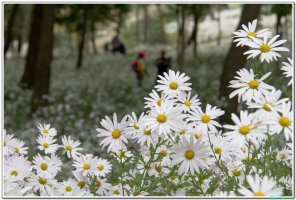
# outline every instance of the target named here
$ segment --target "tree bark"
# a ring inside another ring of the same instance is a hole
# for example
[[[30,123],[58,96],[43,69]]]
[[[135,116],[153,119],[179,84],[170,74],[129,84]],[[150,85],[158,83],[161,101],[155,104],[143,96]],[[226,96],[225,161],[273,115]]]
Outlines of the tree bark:
[[[54,17],[54,4],[45,5],[47,4],[37,4],[35,6],[37,11],[40,18],[40,35],[37,42],[37,46],[38,52],[35,56],[36,56],[36,60],[35,73],[34,79],[35,85],[33,90],[32,101],[31,114],[35,113],[38,109],[38,108],[46,103],[46,97],[49,93],[50,79],[50,72],[52,56],[53,44],[53,39]]]
[[[140,41],[140,36],[139,38],[140,33],[139,22],[139,5],[136,5],[136,9],[135,13],[136,17],[136,43],[138,44]]]
[[[81,20],[81,28],[80,35],[81,33],[79,40],[78,51],[78,55],[77,66],[76,64],[78,70],[79,69],[80,69],[82,65],[83,53],[83,51],[85,43],[85,38],[87,26],[87,13],[85,9],[84,8]]]
[[[218,13],[217,21],[218,25],[218,32],[217,41],[217,45],[220,46],[221,42],[222,33],[221,20],[221,5],[217,5],[218,7],[217,11]]]
[[[120,11],[118,18],[117,26],[116,30],[116,34],[119,38],[120,34],[124,20],[123,19],[123,15]]]
[[[14,25],[16,16],[19,9],[19,5],[17,4],[15,4],[15,6],[14,4],[11,12],[7,23],[6,30],[4,46],[4,57],[5,57],[11,43],[13,39]]]
[[[143,10],[144,8],[144,43],[148,43],[148,28],[149,24],[148,20],[149,22],[148,16],[149,18],[148,13],[148,5],[144,5]]]
[[[177,51],[178,53],[177,58],[178,64],[181,71],[183,69],[184,57],[186,45],[185,42],[185,9],[183,5],[179,5],[179,11],[181,15],[181,19],[180,21],[178,16],[178,40]]]
[[[243,47],[236,47],[236,43],[232,43],[229,51],[225,60],[221,77],[220,85],[220,89],[219,96],[220,100],[227,99],[229,98],[229,94],[234,90],[229,88],[228,89],[229,83],[233,79],[236,74],[236,71],[245,66],[246,62],[246,56],[242,54],[249,48],[245,46]],[[242,24],[246,24],[254,19],[258,18],[261,6],[260,4],[245,4],[243,8],[240,20],[237,29],[241,29],[240,28]],[[231,113],[237,113],[238,101],[237,97],[228,100],[228,105],[222,107],[227,113],[221,117],[221,122],[229,122],[231,121],[230,117]]]
[[[38,43],[40,40],[41,31],[42,19],[42,8],[39,7],[41,6],[35,5],[32,11],[32,13],[31,26],[29,40],[29,46],[26,58],[25,70],[21,79],[20,86],[24,89],[31,89],[34,87],[34,83],[35,79],[34,80],[35,74],[36,60],[36,56],[38,53]]]
[[[189,39],[188,40],[187,45],[189,46],[193,41],[193,53],[196,58],[197,55],[197,49],[198,45],[197,43],[198,37],[197,39],[198,32],[199,16],[200,15],[197,9],[197,6],[199,5],[193,5],[192,10],[192,11],[194,18],[194,23],[191,35]]]
[[[166,36],[163,17],[161,6],[161,4],[157,4],[157,6],[156,4],[157,8],[159,20],[161,32],[161,34],[162,41],[165,45],[166,41]]]
[[[28,5],[30,4],[26,5],[22,5],[24,6],[24,19],[21,28],[20,32],[20,36],[19,40],[20,42],[18,47],[18,51],[19,53],[21,52],[23,48],[23,44],[27,42],[28,42],[28,36],[30,29],[29,30],[31,19],[32,9],[32,5]]]
[[[98,53],[96,45],[96,34],[95,36],[96,29],[95,25],[92,21],[90,28],[91,40],[92,45],[93,53],[96,54]]]

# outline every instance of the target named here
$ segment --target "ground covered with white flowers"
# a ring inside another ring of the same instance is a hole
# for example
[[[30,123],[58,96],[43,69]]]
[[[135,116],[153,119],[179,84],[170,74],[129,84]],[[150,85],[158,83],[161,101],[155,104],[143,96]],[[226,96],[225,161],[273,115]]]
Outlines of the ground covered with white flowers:
[[[17,84],[20,79],[23,59],[9,60],[5,67],[5,117],[4,148],[4,195],[79,196],[118,195],[123,196],[153,195],[228,196],[292,196],[292,156],[293,126],[291,96],[292,61],[288,43],[269,31],[256,29],[256,20],[235,33],[235,41],[240,45],[247,45],[252,48],[245,53],[250,59],[245,69],[243,65],[229,84],[233,91],[229,98],[238,97],[242,109],[238,115],[231,114],[232,124],[221,124],[218,119],[226,113],[219,108],[218,93],[222,59],[226,55],[223,46],[228,42],[210,52],[201,50],[197,58],[189,58],[181,70],[175,68],[160,78],[155,86],[155,70],[152,65],[154,53],[148,57],[147,64],[151,64],[149,71],[150,77],[146,77],[142,88],[138,88],[130,66],[132,55],[125,57],[118,55],[99,55],[92,59],[85,58],[85,67],[76,72],[70,53],[67,60],[56,52],[53,67],[51,93],[48,106],[43,108],[30,122],[26,121],[29,113],[30,93],[19,89]],[[274,62],[279,59],[285,63],[279,62],[279,66]]]

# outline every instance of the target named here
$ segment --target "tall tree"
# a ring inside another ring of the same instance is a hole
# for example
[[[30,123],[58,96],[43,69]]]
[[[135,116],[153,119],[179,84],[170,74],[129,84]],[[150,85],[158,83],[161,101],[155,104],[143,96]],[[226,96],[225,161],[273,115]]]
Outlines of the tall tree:
[[[148,38],[149,22],[149,18],[148,9],[148,5],[144,5],[143,7],[144,13],[144,43],[147,43],[148,42]]]
[[[245,46],[243,47],[236,47],[236,43],[232,43],[225,60],[221,77],[220,83],[220,87],[219,98],[222,99],[228,99],[229,95],[232,91],[230,88],[228,88],[230,82],[236,74],[236,71],[245,66],[246,62],[246,56],[242,54],[249,48]],[[258,18],[260,12],[261,4],[245,4],[243,7],[240,19],[237,30],[241,27],[242,24],[246,24],[254,19]],[[238,102],[237,98],[233,98],[228,100],[227,106],[221,107],[227,112],[220,120],[227,123],[230,119],[230,113],[237,113]]]
[[[162,9],[161,4],[156,4],[157,8],[158,16],[160,25],[161,33],[161,38],[163,43],[166,43],[166,36],[164,24]]]
[[[185,5],[177,5],[177,13],[178,25],[177,48],[177,62],[181,70],[183,68],[185,51],[186,46],[185,41],[186,36],[185,27]]]
[[[79,70],[82,65],[83,51],[85,44],[85,39],[87,28],[88,19],[87,16],[87,9],[82,9],[80,15],[80,21],[78,31],[79,29],[78,35],[79,33],[78,53],[78,57],[76,66]]]
[[[14,4],[16,5],[13,5],[11,12],[9,16],[6,28],[5,36],[4,49],[4,57],[5,57],[11,43],[13,39],[14,27],[16,16],[19,9],[19,5],[18,4]]]
[[[37,46],[36,62],[35,71],[34,81],[35,83],[32,96],[32,102],[31,113],[35,113],[41,105],[47,102],[45,96],[49,94],[50,78],[50,72],[52,56],[53,44],[53,39],[54,17],[54,4],[35,4],[35,10],[33,22],[35,19],[35,17],[40,17],[37,21],[41,23],[39,26],[40,28],[40,36],[38,37]]]

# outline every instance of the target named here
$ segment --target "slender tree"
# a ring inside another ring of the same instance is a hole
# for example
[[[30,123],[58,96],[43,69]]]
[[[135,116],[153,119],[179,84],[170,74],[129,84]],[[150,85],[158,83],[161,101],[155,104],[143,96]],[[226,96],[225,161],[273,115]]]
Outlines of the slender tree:
[[[13,39],[14,30],[14,26],[17,13],[19,9],[19,5],[18,4],[14,4],[16,5],[13,5],[11,12],[9,16],[6,28],[5,36],[4,49],[4,57],[5,57],[11,43]]]
[[[36,11],[35,17],[39,16],[40,28],[40,36],[38,37],[37,46],[36,62],[35,71],[34,81],[35,83],[33,91],[31,113],[35,113],[39,107],[46,103],[46,97],[49,93],[50,79],[50,72],[52,56],[53,44],[53,39],[54,17],[54,4],[35,4],[35,13]]]
[[[161,38],[163,43],[164,43],[168,42],[166,40],[166,36],[164,24],[162,9],[161,4],[156,4],[158,15],[160,25],[161,33]]]
[[[185,5],[178,5],[177,10],[178,28],[178,33],[177,50],[177,62],[181,70],[183,68],[185,52],[186,45],[185,40],[186,36],[185,29]]]
[[[85,45],[85,39],[87,27],[88,20],[87,15],[87,10],[85,9],[84,8],[81,12],[80,18],[80,22],[78,30],[79,30],[79,35],[78,52],[78,57],[76,66],[78,70],[79,69],[80,69],[82,65],[83,54],[83,50]]]
[[[230,82],[236,74],[236,71],[245,66],[246,62],[246,56],[242,54],[247,50],[248,50],[248,47],[244,46],[245,47],[236,47],[236,44],[232,43],[225,60],[221,77],[219,98],[222,99],[228,99],[229,95],[232,91],[232,89],[228,88]],[[246,24],[251,21],[257,18],[258,18],[261,6],[260,4],[245,4],[243,7],[242,12],[239,23],[237,29],[239,29],[240,28],[242,24]],[[222,108],[226,110],[226,114],[220,119],[224,122],[228,122],[230,118],[230,114],[232,113],[236,113],[237,111],[238,102],[237,98],[233,98],[229,100],[228,101],[228,105]]]

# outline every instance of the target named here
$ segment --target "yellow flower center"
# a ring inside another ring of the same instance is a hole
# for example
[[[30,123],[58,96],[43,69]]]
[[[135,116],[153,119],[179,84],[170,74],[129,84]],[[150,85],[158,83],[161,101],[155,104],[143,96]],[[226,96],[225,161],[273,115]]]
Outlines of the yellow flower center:
[[[182,135],[186,133],[186,130],[184,129],[182,130],[181,130],[179,134]]]
[[[17,147],[13,148],[15,149],[15,153],[19,153],[20,149]]]
[[[4,147],[7,146],[7,143],[4,139]]]
[[[185,153],[185,155],[186,159],[190,160],[193,159],[195,154],[194,151],[190,150],[187,150]]]
[[[250,38],[252,35],[252,37],[256,37],[256,33],[254,32],[249,32],[247,36]]]
[[[253,80],[249,82],[249,87],[252,89],[257,89],[259,86],[259,82],[257,80]]]
[[[43,171],[47,170],[48,169],[48,165],[46,163],[42,163],[40,166]]]
[[[281,117],[279,120],[280,125],[284,127],[289,127],[291,123],[289,119],[290,118],[285,117]]]
[[[167,121],[167,116],[164,114],[159,114],[157,118],[157,120],[159,123],[163,123]]]
[[[174,90],[178,89],[179,86],[177,82],[171,82],[170,85],[169,85],[172,90]]]
[[[125,151],[120,151],[119,153],[119,157],[123,158],[127,156],[126,155]]]
[[[218,147],[217,146],[214,150],[214,151],[216,154],[220,154],[222,152],[222,148]]]
[[[195,136],[196,139],[198,139],[202,137],[202,134],[196,133]]]
[[[139,127],[137,123],[135,123],[133,127],[135,128],[133,129],[139,129]]]
[[[85,182],[84,181],[80,181],[79,183],[78,181],[78,185],[81,189],[85,186]]]
[[[44,143],[43,146],[44,148],[48,148],[49,146],[49,144],[48,143]]]
[[[86,170],[90,169],[91,165],[89,163],[85,163],[83,166],[83,169]]]
[[[13,171],[12,170],[10,174],[12,175],[10,176],[18,176],[18,172],[14,170]]]
[[[262,192],[256,192],[255,191],[254,196],[264,196],[266,195]]]
[[[96,180],[96,185],[95,183],[96,187],[100,188],[99,187],[101,186],[101,182],[98,180]]]
[[[162,170],[162,166],[160,164],[159,166],[155,166],[155,169],[159,174]]]
[[[188,107],[190,107],[192,104],[193,103],[189,100],[185,100],[184,104]]]
[[[151,129],[145,129],[144,132],[145,135],[151,135]]]
[[[172,175],[170,178],[173,180],[177,179],[176,178],[176,176]]]
[[[72,187],[68,186],[66,186],[65,189],[68,193],[69,192],[72,190]]]
[[[268,102],[264,104],[263,109],[269,112],[273,109],[271,109],[272,107],[272,103]]]
[[[271,49],[271,48],[268,44],[264,44],[260,46],[260,51],[264,53],[266,53],[270,51]]]
[[[280,159],[285,159],[286,157],[287,156],[283,153],[280,154]]]
[[[161,103],[165,100],[163,98],[159,98],[157,101],[157,105],[160,106],[161,106]]]
[[[249,126],[241,126],[239,130],[240,134],[245,135],[249,134],[250,130]]]
[[[201,117],[202,124],[203,123],[208,123],[211,119],[209,115],[205,114]]]
[[[102,165],[97,167],[99,171],[100,169],[100,171],[104,170],[104,166]]]
[[[112,133],[112,137],[115,139],[117,139],[121,136],[121,132],[117,129],[115,129]]]
[[[39,180],[38,180],[41,185],[45,185],[47,183],[47,179],[45,178],[39,178]]]
[[[207,161],[207,158],[206,157],[202,157],[202,160]]]
[[[240,176],[241,173],[240,170],[235,169],[235,170],[232,171],[233,175],[236,176]]]
[[[163,150],[159,153],[163,156],[167,156],[167,151],[165,150]]]
[[[113,191],[113,194],[119,195],[120,193],[118,189],[117,189]]]
[[[252,159],[252,157],[249,157],[249,156],[244,159],[247,161],[251,161]]]
[[[48,135],[49,131],[48,129],[44,129],[43,131],[46,135],[47,133]]]
[[[66,150],[71,152],[72,151],[72,147],[69,145],[67,145],[66,148]]]

